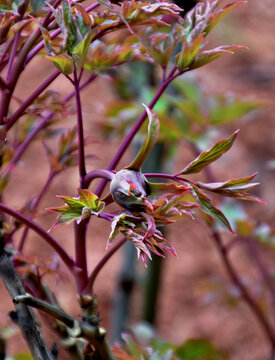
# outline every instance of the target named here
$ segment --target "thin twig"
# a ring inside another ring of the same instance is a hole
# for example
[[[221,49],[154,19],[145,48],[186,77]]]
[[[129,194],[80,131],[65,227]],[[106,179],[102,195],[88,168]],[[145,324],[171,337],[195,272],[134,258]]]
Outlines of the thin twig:
[[[223,246],[221,237],[220,233],[209,226],[211,229],[211,234],[214,241],[221,257],[224,265],[225,266],[230,277],[232,281],[235,285],[240,291],[243,298],[247,304],[250,308],[257,319],[270,343],[272,348],[272,353],[274,353],[275,347],[275,341],[274,332],[272,328],[261,309],[257,303],[250,294],[239,277],[230,260],[229,259],[226,247]]]
[[[47,191],[52,181],[56,175],[57,174],[55,171],[51,170],[44,185],[41,190],[39,194],[36,198],[32,206],[32,212],[34,212],[37,208],[40,202]],[[27,228],[26,226],[19,242],[18,249],[19,252],[22,252],[29,230],[28,226]]]
[[[1,203],[0,204],[0,210],[16,219],[19,222],[24,224],[33,230],[42,238],[53,248],[63,261],[69,270],[75,275],[75,266],[74,262],[64,249],[56,241],[52,236],[39,225],[35,223],[30,219],[16,211]]]
[[[103,257],[95,267],[90,276],[88,282],[87,286],[85,290],[86,291],[89,293],[93,294],[94,293],[93,286],[94,288],[94,283],[97,277],[97,276],[101,270],[107,262],[113,255],[113,254],[128,240],[124,237],[114,245],[111,248]]]
[[[20,116],[22,116],[27,108],[31,105],[46,88],[60,75],[60,71],[56,70],[36,89],[33,92],[19,107],[9,119],[8,117],[7,124],[7,130],[8,130],[13,126]]]
[[[115,155],[113,159],[110,163],[107,169],[108,171],[114,170],[117,165],[128,147],[131,143],[134,137],[144,122],[147,117],[146,109],[139,118],[126,137]],[[166,81],[162,83],[151,101],[148,106],[151,110],[152,109],[173,79],[182,73],[174,75],[177,69],[175,66],[171,71]],[[99,196],[101,195],[106,185],[107,181],[108,180],[104,179],[100,183],[95,192]]]

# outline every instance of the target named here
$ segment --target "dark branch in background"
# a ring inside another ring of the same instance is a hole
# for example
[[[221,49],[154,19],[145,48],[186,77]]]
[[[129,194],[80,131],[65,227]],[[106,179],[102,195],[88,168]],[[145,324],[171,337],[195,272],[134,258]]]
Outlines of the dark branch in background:
[[[31,296],[31,295],[25,293],[20,296],[13,297],[13,302],[17,304],[23,303],[41,310],[52,316],[62,322],[72,330],[68,333],[75,338],[82,337],[88,340],[91,344],[95,346],[97,355],[96,359],[105,360],[112,360],[113,356],[105,338],[106,334],[105,330],[97,326],[93,326],[93,325],[85,321],[79,321],[75,319],[61,310],[52,305]]]
[[[41,331],[39,326],[36,320],[33,310],[24,304],[15,304],[16,312],[15,314],[14,311],[12,317],[15,323],[19,326],[24,337],[33,356],[37,360],[54,360],[47,348],[41,335]],[[24,295],[25,291],[19,278],[9,258],[5,252],[2,243],[2,247],[0,250],[0,275],[12,299],[13,298],[19,295]],[[3,242],[3,239],[0,241]]]

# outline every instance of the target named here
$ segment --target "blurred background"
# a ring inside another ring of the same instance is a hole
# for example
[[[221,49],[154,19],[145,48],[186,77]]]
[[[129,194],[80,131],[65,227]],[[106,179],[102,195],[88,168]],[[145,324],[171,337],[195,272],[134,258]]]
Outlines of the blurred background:
[[[261,185],[253,192],[268,203],[265,205],[250,202],[228,201],[222,203],[220,197],[216,199],[236,228],[244,230],[257,246],[261,259],[274,279],[275,251],[274,247],[275,207],[274,174],[275,168],[275,138],[274,105],[275,81],[275,43],[274,36],[275,2],[271,0],[248,0],[246,4],[236,8],[219,23],[209,37],[209,48],[225,44],[244,44],[250,49],[237,51],[235,55],[224,57],[179,79],[176,85],[169,90],[155,110],[164,123],[158,151],[147,165],[150,170],[154,165],[172,172],[181,169],[194,158],[194,143],[198,149],[207,149],[220,139],[227,137],[236,130],[241,129],[233,148],[211,167],[218,181],[248,176],[258,171],[256,180]],[[204,222],[198,215],[194,219],[185,218],[165,230],[168,238],[176,249],[177,257],[169,256],[157,266],[161,275],[149,282],[147,270],[128,245],[115,254],[102,271],[95,284],[102,324],[108,331],[112,340],[118,340],[119,326],[126,330],[133,330],[139,324],[139,331],[155,331],[158,336],[170,342],[180,344],[191,338],[207,339],[233,360],[262,360],[268,357],[270,347],[262,330],[253,313],[241,299],[240,292],[231,282]],[[148,103],[155,84],[159,81],[159,69],[154,69],[151,79],[139,77],[138,88],[136,74],[146,71],[144,65],[125,66],[103,75],[82,92],[85,132],[91,141],[87,153],[98,156],[88,161],[88,169],[105,168],[111,160],[122,140],[123,133],[128,131],[131,122],[140,112],[142,102]],[[30,147],[14,172],[13,179],[7,190],[6,199],[10,206],[20,208],[29,198],[37,195],[48,174],[48,162],[42,143],[38,140]],[[274,317],[270,297],[246,242],[239,240],[231,250],[230,257],[242,279],[271,321]],[[55,195],[77,196],[78,174],[77,168],[70,168],[57,178],[39,207],[43,216],[36,219],[48,230],[56,217],[44,211],[45,208],[62,205]],[[102,219],[92,219],[88,240],[88,262],[90,271],[104,254],[110,229]],[[48,60],[37,57],[22,76],[17,96],[24,98],[54,69]],[[72,279],[69,274],[67,281],[58,283],[53,279],[48,279],[65,309],[75,316],[79,315]],[[68,251],[73,252],[73,225],[54,229],[53,234]],[[25,249],[30,254],[51,255],[51,249],[32,233]],[[12,309],[12,304],[1,283],[0,323],[4,328],[9,322],[7,311]],[[66,78],[60,78],[50,87],[64,95],[72,91],[72,86]],[[122,159],[120,168],[130,163],[138,145],[138,140]],[[24,342],[12,339],[7,343],[11,354],[24,348]],[[71,114],[61,126],[70,127],[75,124],[75,114]],[[221,229],[224,241],[230,241],[232,236]],[[171,120],[173,113],[176,119],[182,119],[184,126],[179,127],[178,123]],[[51,332],[45,327],[49,342],[53,341]],[[150,292],[157,283],[157,298]],[[201,174],[194,179],[205,180]],[[146,321],[149,327],[140,327]],[[65,353],[61,358],[66,359]]]

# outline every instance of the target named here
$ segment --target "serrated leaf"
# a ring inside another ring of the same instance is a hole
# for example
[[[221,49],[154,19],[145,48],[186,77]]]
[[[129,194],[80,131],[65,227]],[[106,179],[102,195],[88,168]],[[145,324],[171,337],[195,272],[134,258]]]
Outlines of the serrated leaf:
[[[63,200],[67,205],[60,207],[49,208],[46,210],[52,211],[60,213],[59,214],[56,221],[50,230],[58,226],[72,223],[73,221],[77,221],[78,224],[84,219],[92,215],[98,215],[102,212],[105,205],[103,201],[100,201],[98,197],[93,193],[86,189],[78,189],[79,197],[56,196]]]
[[[146,159],[148,155],[157,141],[159,133],[159,128],[160,126],[159,121],[155,113],[145,105],[144,104],[149,119],[148,132],[148,134],[143,144],[138,153],[133,161],[126,169],[130,169],[138,171],[140,170],[142,165]]]
[[[72,59],[69,55],[64,53],[65,54],[62,54],[54,56],[46,56],[46,58],[47,58],[53,62],[54,64],[63,74],[68,75],[72,73],[74,68],[73,60]]]
[[[247,47],[246,46],[236,45],[227,45],[223,46],[220,46],[214,49],[203,51],[198,57],[195,61],[193,65],[192,63],[191,69],[195,69],[207,64],[215,60],[224,55],[229,54],[234,54],[235,49],[236,50],[243,49],[247,49]]]
[[[234,234],[235,234],[229,222],[225,216],[218,208],[214,206],[210,198],[201,191],[200,191],[198,187],[194,185],[192,185],[192,187],[196,194],[200,204],[203,211],[215,218],[222,226],[229,230]]]
[[[215,161],[231,148],[235,140],[238,133],[238,129],[235,133],[228,138],[220,141],[216,143],[213,147],[208,150],[203,152],[194,160],[189,164],[181,171],[177,175],[184,174],[199,173],[204,167]]]

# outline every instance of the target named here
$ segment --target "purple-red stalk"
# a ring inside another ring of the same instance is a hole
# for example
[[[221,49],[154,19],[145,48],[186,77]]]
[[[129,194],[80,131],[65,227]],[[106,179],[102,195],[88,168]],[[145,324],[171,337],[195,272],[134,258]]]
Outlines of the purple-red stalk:
[[[94,292],[94,283],[99,273],[104,266],[113,255],[113,254],[117,252],[117,251],[127,240],[125,237],[123,238],[111,247],[111,248],[103,257],[98,263],[95,267],[91,274],[89,278],[88,283],[85,289],[85,293],[86,292],[90,294],[90,292],[93,296]]]
[[[30,228],[34,231],[50,245],[60,257],[70,271],[75,275],[75,264],[73,260],[72,259],[63,248],[57,242],[52,236],[39,225],[20,213],[10,208],[2,203],[0,203],[0,210],[16,219],[19,222],[24,224]]]
[[[32,206],[32,211],[35,211],[38,207],[40,202],[47,191],[52,181],[56,175],[57,174],[55,171],[51,170],[50,171],[46,181],[39,194],[36,198]],[[22,252],[23,250],[24,245],[29,231],[29,227],[25,227],[25,228],[19,242],[18,249],[19,252]]]
[[[110,163],[107,169],[108,171],[114,170],[117,165],[128,147],[131,143],[134,137],[140,128],[147,117],[147,112],[145,110],[132,128],[129,133],[124,140],[116,154],[113,159]],[[166,81],[161,83],[159,88],[151,101],[148,106],[151,110],[152,109],[173,79],[174,79],[177,68],[175,66],[171,71]],[[95,192],[97,196],[101,195],[106,185],[107,181],[108,180],[104,179],[100,183]],[[181,74],[176,75],[177,76]]]

